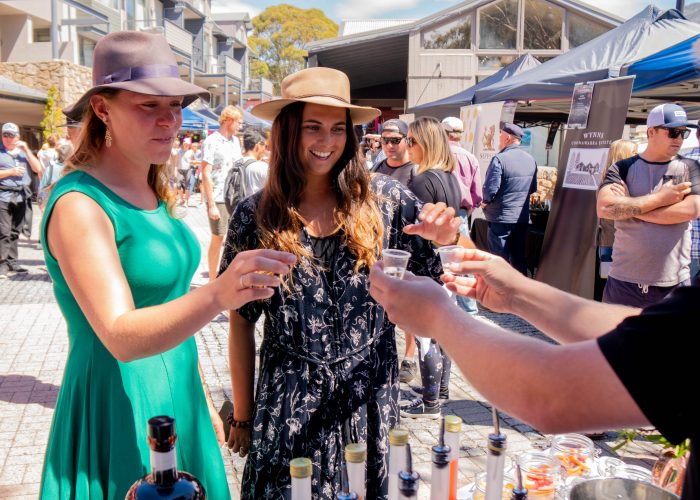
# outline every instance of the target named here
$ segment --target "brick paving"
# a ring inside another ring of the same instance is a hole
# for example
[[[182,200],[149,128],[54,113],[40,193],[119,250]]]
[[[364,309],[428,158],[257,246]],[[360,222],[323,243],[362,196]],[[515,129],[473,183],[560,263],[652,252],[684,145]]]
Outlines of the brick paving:
[[[46,271],[40,245],[37,240],[38,219],[35,215],[34,233],[29,241],[22,237],[20,244],[20,264],[30,269],[27,275],[18,275],[0,281],[0,499],[36,499],[39,486],[43,457],[58,389],[60,385],[68,347],[65,323],[54,300],[51,283]],[[450,401],[444,406],[444,413],[459,415],[465,423],[461,437],[459,475],[461,486],[473,481],[475,472],[485,470],[486,460],[485,447],[488,434],[492,431],[490,406],[454,366],[450,386]],[[228,320],[223,314],[212,320],[197,336],[199,354],[205,381],[217,409],[231,394],[227,356]],[[415,467],[423,479],[418,498],[429,498],[430,448],[438,439],[439,421],[402,419],[402,425],[410,431]],[[528,449],[546,447],[550,437],[507,415],[502,415],[502,428],[508,437],[508,457]],[[611,450],[617,435],[611,431],[605,439],[595,441],[601,454],[621,457],[626,461],[650,467],[659,451],[658,447],[645,441],[636,441],[619,455]],[[209,239],[209,231],[204,206],[190,206],[185,219],[199,239],[202,250],[202,260],[192,282],[193,288],[207,282],[206,252]],[[544,338],[535,328],[516,317],[483,311],[479,314],[480,318],[526,335]],[[238,498],[244,460],[226,450],[222,450],[230,487],[234,498]],[[256,327],[256,344],[261,345],[262,321]],[[399,353],[404,352],[403,334],[397,336]],[[402,385],[402,395],[409,394]]]

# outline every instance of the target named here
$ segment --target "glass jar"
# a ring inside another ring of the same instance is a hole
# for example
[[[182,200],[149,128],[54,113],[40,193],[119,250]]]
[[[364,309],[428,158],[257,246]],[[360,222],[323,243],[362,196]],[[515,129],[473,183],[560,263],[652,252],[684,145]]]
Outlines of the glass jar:
[[[553,500],[559,486],[560,476],[560,465],[556,458],[549,454],[541,452],[528,452],[518,456],[517,461],[521,469],[523,485],[528,491],[528,497],[540,500]]]
[[[589,477],[595,456],[595,449],[593,441],[584,435],[578,434],[561,434],[553,437],[550,453],[558,459],[563,470],[562,473],[565,478],[574,476]]]
[[[485,500],[486,480],[486,472],[481,472],[476,475],[475,479],[474,492],[471,500]],[[503,479],[503,485],[502,500],[509,500],[511,497],[511,493],[516,484],[515,478],[508,474],[504,474]]]

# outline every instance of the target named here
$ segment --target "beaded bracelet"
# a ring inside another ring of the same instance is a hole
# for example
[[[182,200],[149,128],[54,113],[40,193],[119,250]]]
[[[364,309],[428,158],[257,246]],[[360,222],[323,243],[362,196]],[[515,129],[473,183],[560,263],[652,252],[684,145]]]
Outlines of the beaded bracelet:
[[[233,412],[230,412],[227,417],[227,421],[231,427],[244,429],[249,428],[252,422],[252,420],[244,420],[240,421],[235,419],[233,415]]]

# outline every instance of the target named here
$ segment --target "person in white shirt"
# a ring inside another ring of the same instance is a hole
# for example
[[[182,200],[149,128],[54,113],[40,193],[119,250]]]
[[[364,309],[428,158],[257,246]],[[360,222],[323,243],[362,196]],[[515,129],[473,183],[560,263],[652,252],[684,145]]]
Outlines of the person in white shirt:
[[[268,173],[268,164],[261,160],[266,152],[266,139],[262,132],[256,129],[249,129],[244,133],[243,137],[244,157],[250,158],[256,161],[247,164],[244,170],[243,183],[243,191],[246,197],[255,193],[263,188],[267,179]]]
[[[240,142],[236,135],[243,124],[243,115],[241,110],[234,106],[226,106],[219,117],[220,128],[205,139],[202,145],[202,196],[207,202],[209,222],[212,235],[208,251],[208,268],[210,281],[215,280],[224,235],[228,228],[229,215],[224,204],[224,183],[228,173],[234,162],[242,157]]]

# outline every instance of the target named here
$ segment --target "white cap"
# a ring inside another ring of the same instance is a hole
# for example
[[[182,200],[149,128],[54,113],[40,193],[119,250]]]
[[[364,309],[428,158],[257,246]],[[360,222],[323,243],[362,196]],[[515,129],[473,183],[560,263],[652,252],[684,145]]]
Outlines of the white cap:
[[[14,123],[10,122],[6,122],[2,127],[2,133],[6,133],[7,132],[12,133],[16,135],[19,135],[20,131],[18,126]]]
[[[450,116],[443,119],[442,122],[443,129],[447,132],[458,132],[460,133],[464,131],[464,125],[462,121],[458,117]]]

